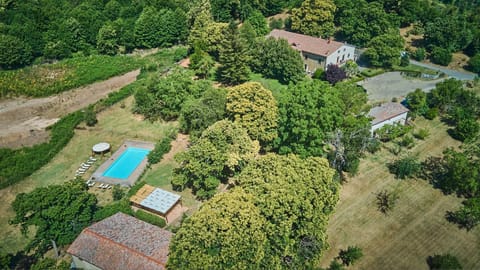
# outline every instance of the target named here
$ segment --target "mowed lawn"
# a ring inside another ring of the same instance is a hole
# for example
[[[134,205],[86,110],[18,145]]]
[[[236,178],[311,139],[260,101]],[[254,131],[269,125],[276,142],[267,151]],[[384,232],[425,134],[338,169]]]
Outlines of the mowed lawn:
[[[75,132],[75,135],[66,147],[49,163],[36,172],[31,176],[17,184],[0,190],[0,253],[15,252],[23,248],[29,240],[21,235],[19,228],[9,225],[8,222],[14,215],[11,204],[14,200],[16,195],[23,192],[29,192],[38,187],[63,183],[73,178],[76,171],[82,162],[85,162],[91,154],[91,147],[96,143],[105,141],[110,143],[112,147],[112,151],[116,151],[125,139],[136,140],[140,140],[156,142],[165,136],[172,128],[176,127],[177,123],[173,122],[164,123],[144,121],[138,116],[131,113],[134,98],[130,97],[123,102],[121,102],[102,112],[97,117],[99,122],[93,127],[87,127],[82,123]],[[100,196],[99,197],[100,204],[104,204],[111,200],[111,191],[100,191],[95,188],[91,191]],[[85,178],[89,177],[100,164],[102,160],[98,160],[85,176]],[[124,107],[120,105],[123,103]]]
[[[385,164],[398,158],[385,149],[367,157],[361,163],[358,175],[350,179],[341,187],[340,200],[328,226],[328,233],[330,248],[324,255],[321,263],[324,267],[328,266],[331,260],[338,255],[339,250],[354,245],[359,246],[363,251],[364,255],[351,269],[429,269],[425,259],[430,255],[446,253],[450,253],[457,256],[465,269],[480,269],[480,227],[469,232],[460,229],[455,225],[448,222],[445,218],[446,211],[459,209],[462,200],[452,195],[446,196],[439,190],[435,189],[426,181],[419,179],[397,180],[389,172]],[[408,151],[418,156],[422,160],[426,157],[432,155],[441,156],[442,151],[448,147],[457,147],[461,144],[453,139],[446,133],[447,127],[438,120],[430,121],[418,118],[414,126],[428,128],[431,134],[425,141],[416,140],[416,146]],[[399,198],[395,207],[387,216],[377,210],[375,194],[384,189],[397,191]]]

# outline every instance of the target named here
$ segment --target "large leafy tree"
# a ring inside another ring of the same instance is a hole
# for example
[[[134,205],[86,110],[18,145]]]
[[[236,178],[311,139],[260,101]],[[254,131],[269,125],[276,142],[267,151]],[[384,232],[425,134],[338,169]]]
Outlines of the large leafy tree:
[[[398,31],[392,31],[373,38],[368,44],[368,50],[364,53],[364,57],[369,61],[371,65],[381,67],[391,67],[400,63],[400,54],[404,47],[404,42],[403,38],[399,35]]]
[[[136,43],[137,46],[143,48],[150,48],[157,47],[159,44],[160,37],[158,36],[162,33],[159,32],[160,26],[160,18],[157,10],[152,7],[146,7],[144,9],[135,23],[135,29],[134,31]]]
[[[238,123],[233,123],[227,120],[223,120],[214,124],[205,130],[197,141],[185,152],[179,154],[176,158],[181,165],[179,168],[175,169],[172,184],[175,189],[182,190],[186,187],[191,187],[199,199],[208,199],[214,195],[220,182],[226,182],[234,173],[239,171],[251,160],[255,157],[259,150],[259,146],[257,142],[252,141],[245,130]]]
[[[184,102],[189,99],[195,98],[199,98],[205,90],[211,88],[211,84],[206,81],[193,81],[189,72],[181,69],[176,69],[166,77],[156,80],[150,81],[145,87],[138,89],[134,96],[135,98],[135,106],[134,111],[143,115],[148,119],[154,120],[160,118],[166,120],[176,119],[179,115]]]
[[[466,48],[472,40],[472,33],[466,20],[457,14],[445,14],[436,18],[433,21],[426,23],[425,28],[424,41],[427,48],[432,49],[435,47],[443,48],[450,52],[454,52]]]
[[[249,61],[247,52],[247,48],[244,40],[240,37],[237,25],[232,22],[229,26],[221,43],[219,61],[221,65],[218,71],[219,73],[219,80],[226,85],[236,85],[247,81],[250,71],[248,64]]]
[[[220,88],[213,88],[205,91],[200,99],[189,100],[184,103],[180,115],[180,125],[182,132],[186,132],[195,137],[200,136],[203,131],[209,126],[220,120],[224,119],[226,115],[225,111],[227,90]]]
[[[15,216],[10,222],[20,225],[23,233],[27,233],[31,226],[35,227],[35,234],[28,246],[29,249],[37,249],[41,252],[46,251],[47,247],[51,245],[51,240],[53,240],[59,245],[65,245],[71,243],[81,231],[85,227],[89,225],[92,220],[96,207],[97,200],[94,195],[86,191],[86,187],[82,182],[77,181],[73,182],[68,182],[62,185],[55,185],[38,188],[29,193],[20,193],[12,204]]]
[[[335,31],[334,22],[334,16],[336,8],[335,4],[333,0],[305,0],[300,7],[292,10],[292,30],[300,32],[307,35],[323,37],[329,37],[333,35]]]
[[[254,82],[249,82],[229,89],[226,102],[226,111],[228,116],[231,120],[240,124],[248,133],[253,140],[257,140],[262,144],[268,143],[274,140],[277,136],[278,109],[276,101],[271,92],[263,87],[261,84]]]
[[[411,112],[415,115],[423,115],[427,112],[428,108],[427,99],[427,94],[423,91],[422,90],[417,88],[416,90],[407,94],[406,99],[407,105]]]
[[[199,211],[185,221],[176,234],[170,245],[170,251],[168,263],[168,267],[174,269],[250,269],[263,268],[261,263],[265,255],[266,237],[264,229],[266,221],[258,209],[253,203],[254,199],[252,195],[245,193],[240,187],[223,194],[218,194],[202,206]]]
[[[305,77],[302,59],[299,53],[293,49],[291,47],[286,40],[282,39],[278,40],[272,37],[270,37],[258,44],[256,51],[254,54],[253,67],[254,71],[258,72],[266,77],[276,79],[285,84],[292,82],[294,83],[299,81]]]
[[[6,35],[0,35],[0,67],[7,69],[19,67],[29,64],[32,59],[32,52],[30,47],[26,44],[17,38],[12,36]]]
[[[326,231],[328,220],[338,200],[338,184],[333,181],[334,172],[329,166],[327,160],[320,158],[312,158],[302,159],[295,155],[282,156],[274,154],[268,154],[257,159],[246,167],[235,180],[237,184],[254,197],[254,204],[259,208],[261,215],[265,217],[267,222],[263,229],[267,236],[268,244],[265,249],[265,262],[262,268],[269,269],[292,269],[313,267],[328,245]]]
[[[279,102],[279,112],[280,112],[278,137],[274,142],[280,154],[295,153],[303,157],[308,156],[320,156],[326,153],[324,148],[327,143],[329,133],[333,132],[342,123],[343,119],[344,105],[341,100],[338,93],[329,83],[312,79],[311,81],[303,81],[296,85],[290,85],[288,89],[281,98]]]
[[[111,23],[106,23],[99,31],[97,37],[97,48],[100,53],[110,55],[115,55],[118,51],[119,47],[118,43],[119,43],[117,34],[115,29]]]
[[[386,33],[391,29],[398,27],[398,22],[396,16],[385,12],[381,4],[375,1],[369,2],[362,0],[347,0],[338,10],[338,12],[335,17],[337,23],[340,27],[340,34],[349,42],[357,46],[364,47],[373,38]]]

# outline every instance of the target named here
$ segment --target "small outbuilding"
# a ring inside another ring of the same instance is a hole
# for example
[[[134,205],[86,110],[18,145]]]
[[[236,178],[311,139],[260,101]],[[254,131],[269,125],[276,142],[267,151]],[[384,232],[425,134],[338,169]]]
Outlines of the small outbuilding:
[[[67,251],[72,257],[72,265],[73,269],[97,270],[129,270],[134,269],[138,270],[165,269],[168,258],[169,250],[169,246],[173,233],[125,214],[121,213],[117,213],[84,229],[81,233],[70,246]]]
[[[149,185],[145,185],[141,188],[140,188],[136,194],[130,198],[130,201],[134,207],[140,208],[152,213],[160,216],[165,219],[167,223],[171,222],[180,216],[183,212],[181,202],[181,196],[177,194],[158,188]]]
[[[390,125],[398,123],[398,124],[405,125],[407,121],[407,116],[409,109],[399,103],[392,102],[388,102],[372,108],[368,114],[368,115],[374,119],[371,122],[371,132],[373,135],[375,131],[380,128],[387,124],[391,124]]]

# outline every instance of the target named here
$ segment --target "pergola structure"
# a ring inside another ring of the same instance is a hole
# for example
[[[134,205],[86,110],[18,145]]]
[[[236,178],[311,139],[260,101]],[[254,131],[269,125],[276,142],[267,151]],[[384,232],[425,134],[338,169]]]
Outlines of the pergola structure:
[[[141,188],[140,188],[136,194],[130,198],[130,202],[131,202],[133,206],[140,208],[153,213],[159,215],[165,219],[167,223],[172,220],[169,220],[169,213],[179,204],[181,207],[181,196],[165,190],[148,185],[145,185]]]

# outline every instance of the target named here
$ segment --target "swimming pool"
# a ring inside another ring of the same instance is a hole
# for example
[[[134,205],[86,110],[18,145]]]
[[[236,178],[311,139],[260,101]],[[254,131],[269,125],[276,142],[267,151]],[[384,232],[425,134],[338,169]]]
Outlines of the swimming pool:
[[[141,148],[129,147],[121,154],[120,158],[119,156],[101,176],[120,179],[127,179],[142,161],[143,161],[150,151],[151,150]]]

